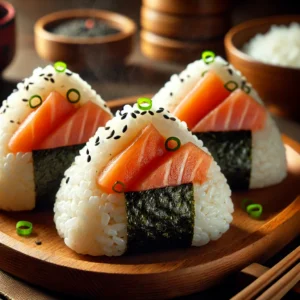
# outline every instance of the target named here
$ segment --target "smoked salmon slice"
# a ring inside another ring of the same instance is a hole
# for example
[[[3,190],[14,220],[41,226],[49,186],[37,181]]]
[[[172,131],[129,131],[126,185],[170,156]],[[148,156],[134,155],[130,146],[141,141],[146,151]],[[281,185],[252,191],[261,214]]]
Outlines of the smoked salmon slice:
[[[113,193],[117,191],[129,191],[131,186],[136,183],[139,177],[148,169],[151,164],[166,152],[164,143],[164,139],[152,124],[150,124],[140,133],[130,146],[114,158],[102,172],[98,178],[98,185],[105,193]]]
[[[174,152],[169,152],[161,159],[156,162],[156,167],[152,166],[152,171],[139,182],[138,181],[131,191],[139,191],[170,186],[175,186],[188,183],[202,183],[206,181],[207,177],[207,173],[212,161],[212,157],[192,143],[187,143]]]
[[[192,130],[194,132],[221,131],[246,130],[250,130],[255,131],[264,128],[266,119],[266,111],[264,107],[256,101],[249,95],[240,89],[238,89],[231,93],[229,97],[215,109],[211,112],[196,125]]]
[[[205,75],[177,106],[173,112],[173,114],[181,120],[186,122],[188,127],[192,128],[204,117],[221,103],[230,95],[230,91],[225,88],[223,81],[219,77],[219,76],[212,71],[208,71]]]
[[[35,149],[38,149],[41,142],[56,128],[68,117],[72,114],[75,113],[76,109],[69,101],[57,92],[53,91],[55,92],[51,92],[44,102],[33,112],[27,117],[17,130],[12,137],[9,142],[9,148],[13,153],[22,152],[30,152]]]
[[[94,135],[99,126],[103,126],[111,117],[109,114],[93,102],[89,101],[81,107],[63,123],[56,129],[39,145],[39,149],[47,149],[81,144],[86,143],[90,137]]]

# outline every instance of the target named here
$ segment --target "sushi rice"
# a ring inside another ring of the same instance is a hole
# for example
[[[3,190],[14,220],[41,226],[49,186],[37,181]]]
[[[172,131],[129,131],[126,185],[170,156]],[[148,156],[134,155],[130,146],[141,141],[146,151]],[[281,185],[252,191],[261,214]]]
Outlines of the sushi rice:
[[[281,182],[286,177],[287,171],[287,166],[284,146],[282,142],[280,133],[274,121],[268,113],[265,128],[259,131],[252,132],[252,161],[250,181],[250,188],[261,188]],[[249,95],[259,103],[263,105],[263,102],[257,93],[247,81],[245,77],[231,65],[221,57],[217,56],[212,63],[207,64],[201,59],[189,64],[179,75],[175,74],[171,76],[170,80],[158,92],[152,99],[154,104],[161,106],[171,111],[173,111],[190,90],[197,84],[203,73],[209,70],[213,70],[225,83],[232,81],[236,82],[240,86],[246,85],[250,90]]]
[[[33,209],[35,205],[35,197],[34,174],[32,156],[32,152],[14,154],[9,151],[8,144],[11,138],[21,124],[32,111],[27,101],[34,95],[39,95],[44,101],[52,91],[57,91],[62,95],[66,95],[67,91],[72,88],[76,89],[80,92],[81,98],[79,102],[81,106],[89,100],[97,104],[104,110],[111,114],[105,103],[101,98],[91,87],[88,83],[81,79],[79,75],[67,69],[63,72],[57,72],[51,64],[43,68],[38,68],[33,71],[33,75],[19,83],[14,91],[3,103],[0,109],[0,210],[11,210],[16,211]]]
[[[133,139],[145,126],[152,122],[155,127],[164,137],[175,136],[179,138],[182,145],[191,142],[208,153],[202,142],[189,132],[185,123],[178,120],[165,110],[162,112],[158,107],[154,108],[142,115],[143,111],[138,109],[137,105],[132,106],[126,105],[122,111],[118,111],[115,117],[107,123],[105,128],[101,127],[80,152],[72,166],[65,173],[65,177],[57,194],[54,211],[55,215],[54,219],[59,235],[63,238],[66,245],[78,253],[96,256],[104,255],[111,256],[123,255],[127,246],[127,219],[124,193],[106,194],[100,189],[97,183],[97,176],[114,156],[128,146],[128,141]],[[213,160],[207,174],[207,181],[201,185],[194,183],[195,218],[192,246],[201,246],[206,244],[211,240],[216,240],[227,231],[232,220],[233,206],[231,199],[231,192],[225,178],[216,162]]]

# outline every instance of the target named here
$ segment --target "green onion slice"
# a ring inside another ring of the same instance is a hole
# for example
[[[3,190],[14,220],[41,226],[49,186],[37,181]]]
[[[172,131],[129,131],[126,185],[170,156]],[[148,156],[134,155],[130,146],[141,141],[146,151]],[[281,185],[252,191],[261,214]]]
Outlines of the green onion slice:
[[[124,193],[125,191],[125,185],[124,183],[120,181],[116,181],[113,186],[112,189],[114,192],[119,193]]]
[[[245,85],[243,85],[242,88],[243,91],[248,94],[250,93],[251,89],[249,86]]]
[[[148,98],[144,97],[140,98],[137,101],[138,108],[141,110],[145,110],[143,111],[150,110],[152,107],[152,100]]]
[[[18,223],[17,221],[16,228],[17,234],[21,236],[29,236],[32,232],[33,228],[33,224],[31,222],[25,221],[19,221]]]
[[[213,63],[215,59],[216,56],[214,52],[212,51],[204,51],[202,54],[202,58],[205,63],[208,64]]]
[[[227,89],[227,90],[231,92],[237,89],[238,88],[238,84],[234,81],[230,81],[228,82],[223,86]]]
[[[66,95],[67,96],[67,100],[72,103],[76,103],[80,101],[81,96],[79,91],[76,89],[69,89]],[[75,94],[76,96],[77,97],[72,97],[72,94]]]
[[[41,96],[37,95],[33,95],[29,100],[29,105],[31,108],[35,108],[39,107],[42,103],[43,102]]]
[[[54,68],[57,72],[61,73],[65,71],[67,67],[67,64],[61,61],[58,61],[54,63]]]
[[[258,204],[249,204],[246,209],[248,214],[253,218],[259,218],[261,216],[263,209],[262,205]]]
[[[180,140],[176,137],[169,137],[165,142],[165,149],[168,151],[175,151],[179,149],[181,145],[181,144]],[[170,148],[169,143],[171,141],[177,142],[176,143],[175,147],[173,147],[171,146]]]
[[[207,70],[203,72],[202,71],[201,77],[205,77],[203,76],[209,71]]]

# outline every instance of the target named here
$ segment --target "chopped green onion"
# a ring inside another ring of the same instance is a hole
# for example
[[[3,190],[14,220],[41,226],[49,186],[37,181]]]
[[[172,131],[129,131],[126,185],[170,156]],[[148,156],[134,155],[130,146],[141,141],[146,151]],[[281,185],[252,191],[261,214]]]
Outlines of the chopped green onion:
[[[201,77],[203,77],[208,71],[207,69],[206,71],[202,72]]]
[[[204,51],[202,54],[202,58],[205,63],[208,64],[213,63],[216,55],[215,54],[213,51]]]
[[[148,98],[144,97],[140,98],[137,101],[138,108],[141,110],[145,110],[143,111],[150,110],[152,107],[152,100]]]
[[[241,206],[244,211],[246,211],[247,207],[248,204],[252,204],[254,203],[250,200],[246,198],[242,200]]]
[[[246,209],[248,214],[253,218],[259,218],[261,216],[263,209],[262,205],[258,204],[249,204]]]
[[[80,101],[81,96],[78,90],[76,89],[69,89],[66,95],[67,96],[67,100],[72,103],[76,103]],[[77,98],[73,99],[70,98],[72,97],[70,97],[72,93],[77,95]]]
[[[250,93],[251,89],[249,86],[245,85],[243,85],[242,88],[243,91],[248,94]]]
[[[33,224],[31,222],[25,221],[19,221],[18,223],[17,221],[16,228],[17,234],[21,236],[29,236],[32,232],[33,228]]]
[[[228,82],[223,86],[227,89],[227,90],[231,92],[237,89],[238,88],[238,84],[234,81],[230,81]]]
[[[181,144],[180,140],[176,137],[169,137],[165,142],[165,147],[167,151],[175,151],[179,149],[181,145]],[[175,147],[170,147],[169,144],[170,141],[175,141],[176,143]]]
[[[112,189],[113,191],[117,193],[121,193],[125,192],[125,185],[124,183],[120,181],[116,181],[113,186]]]
[[[55,61],[54,68],[57,72],[61,73],[65,71],[67,67],[67,64],[61,61],[57,61],[56,63]]]
[[[29,100],[29,105],[31,108],[35,108],[39,107],[42,103],[43,102],[41,96],[37,95],[33,95]]]

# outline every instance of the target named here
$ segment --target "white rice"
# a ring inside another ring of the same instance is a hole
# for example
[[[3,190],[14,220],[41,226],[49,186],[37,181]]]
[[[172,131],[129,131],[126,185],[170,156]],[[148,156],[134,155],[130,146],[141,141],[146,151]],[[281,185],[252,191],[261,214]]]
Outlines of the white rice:
[[[243,46],[243,51],[254,58],[265,63],[282,66],[292,67],[296,68],[300,68],[300,24],[296,23],[292,23],[288,26],[282,25],[273,25],[267,33],[263,34],[258,34],[253,37],[250,41]]]
[[[33,75],[17,85],[17,89],[3,103],[0,109],[0,210],[12,210],[16,211],[33,209],[35,205],[34,177],[32,159],[32,153],[19,153],[16,155],[9,152],[8,145],[10,139],[19,126],[32,111],[28,103],[31,96],[38,94],[45,100],[51,91],[56,91],[65,96],[69,88],[76,88],[82,96],[78,105],[82,105],[88,101],[92,101],[108,112],[110,112],[105,103],[101,98],[91,87],[88,83],[81,79],[79,75],[68,70],[62,73],[56,72],[53,66],[50,65],[44,68],[38,68],[33,71]]]
[[[275,184],[284,179],[287,173],[285,150],[279,131],[277,127],[269,114],[268,116],[265,128],[259,131],[252,132],[252,162],[250,182],[250,188],[260,188]],[[225,60],[217,56],[212,64],[207,64],[202,60],[198,60],[188,65],[179,75],[175,74],[171,76],[170,80],[158,92],[152,99],[154,104],[168,109],[172,112],[189,91],[195,86],[205,71],[210,70],[214,70],[225,84],[230,81],[235,81],[240,88],[243,84],[251,89],[249,95],[259,103],[263,105],[262,101],[257,93],[243,75]]]
[[[150,121],[164,137],[175,136],[180,138],[182,145],[190,141],[207,152],[207,149],[202,147],[202,142],[190,133],[187,129],[186,122],[167,120],[162,115],[171,116],[167,111],[156,113],[152,117],[148,112],[144,115],[137,114],[134,119],[132,113],[138,110],[137,106],[132,107],[126,104],[122,112],[117,112],[116,116],[106,124],[106,128],[99,128],[95,136],[91,138],[85,147],[80,151],[80,155],[76,157],[74,164],[66,171],[56,198],[54,219],[59,233],[68,247],[81,254],[114,256],[121,255],[126,251],[127,237],[127,224],[124,194],[105,194],[97,184],[97,176],[105,167],[110,160],[127,146],[129,140],[133,139]],[[214,161],[208,172],[208,180],[202,185],[194,184],[195,202],[195,219],[194,234],[192,244],[198,247],[218,238],[227,231],[232,220],[233,205],[230,198],[231,192],[219,167]],[[107,139],[111,134],[114,129],[114,137]],[[100,139],[100,144],[96,146],[97,137]],[[123,133],[124,126],[127,125],[127,131]],[[126,118],[122,120],[122,115],[127,113]],[[153,113],[158,109],[152,108]],[[113,138],[120,135],[119,139]],[[88,163],[88,155],[91,159]]]

